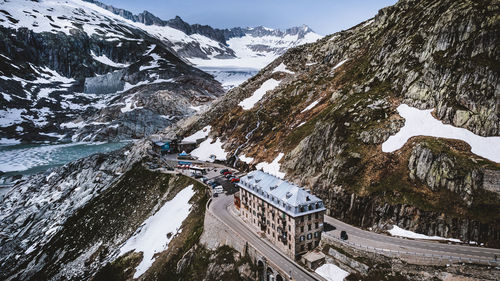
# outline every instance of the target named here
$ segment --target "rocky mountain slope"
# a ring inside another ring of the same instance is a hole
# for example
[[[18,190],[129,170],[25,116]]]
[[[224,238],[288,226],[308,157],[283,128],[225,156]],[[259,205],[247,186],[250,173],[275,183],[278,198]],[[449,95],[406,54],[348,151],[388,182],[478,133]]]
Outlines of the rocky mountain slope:
[[[500,247],[500,171],[498,150],[499,130],[499,43],[498,14],[500,10],[498,1],[422,1],[402,0],[393,6],[380,10],[376,17],[347,30],[325,37],[317,42],[291,49],[252,78],[214,103],[209,111],[198,119],[192,119],[184,134],[190,134],[208,125],[212,125],[210,139],[222,141],[224,148],[235,165],[263,167],[271,171],[282,170],[286,178],[309,188],[324,200],[329,214],[352,224],[383,231],[394,224],[424,234],[458,238],[465,242],[473,241],[495,247]]]
[[[18,183],[0,203],[0,280],[129,280],[140,276],[142,280],[170,279],[177,275],[176,280],[198,280],[204,276],[210,280],[217,280],[217,276],[231,276],[231,281],[240,276],[238,267],[249,268],[251,261],[239,259],[231,248],[208,250],[197,244],[203,229],[205,207],[207,200],[205,186],[183,175],[167,174],[145,168],[144,162],[156,160],[149,141],[141,141],[110,154],[98,154],[76,161],[45,174],[34,175]],[[197,268],[189,264],[196,259]],[[171,215],[175,209],[175,220]]]
[[[178,119],[196,112],[194,107],[208,102],[223,93],[220,84],[209,75],[189,65],[181,59],[162,41],[142,29],[107,11],[94,5],[78,1],[24,1],[0,2],[0,34],[3,42],[0,46],[1,61],[0,98],[0,138],[21,141],[66,140],[72,137],[76,140],[109,140],[141,137],[162,129]]]

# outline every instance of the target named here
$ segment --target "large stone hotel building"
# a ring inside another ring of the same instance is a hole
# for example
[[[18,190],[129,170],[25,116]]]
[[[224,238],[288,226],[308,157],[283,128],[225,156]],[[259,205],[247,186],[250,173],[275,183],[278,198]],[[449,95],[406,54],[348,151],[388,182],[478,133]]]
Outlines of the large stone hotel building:
[[[309,191],[267,173],[257,170],[249,173],[241,179],[238,185],[240,188],[240,197],[241,203],[240,214],[245,222],[257,227],[274,244],[292,258],[296,258],[317,246],[321,239],[321,234],[323,227],[325,208],[321,199],[309,193]]]

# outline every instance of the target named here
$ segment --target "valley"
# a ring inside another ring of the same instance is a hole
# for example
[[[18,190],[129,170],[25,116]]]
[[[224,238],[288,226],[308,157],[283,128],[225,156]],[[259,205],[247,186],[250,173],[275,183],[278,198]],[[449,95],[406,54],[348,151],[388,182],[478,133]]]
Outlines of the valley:
[[[259,25],[252,27],[218,27],[186,22],[179,15],[165,20],[148,11],[136,13],[95,0],[0,1],[0,276],[0,280],[370,280],[498,280],[500,248],[500,128],[499,86],[499,1],[401,0],[351,27],[322,37],[306,25],[278,29]]]

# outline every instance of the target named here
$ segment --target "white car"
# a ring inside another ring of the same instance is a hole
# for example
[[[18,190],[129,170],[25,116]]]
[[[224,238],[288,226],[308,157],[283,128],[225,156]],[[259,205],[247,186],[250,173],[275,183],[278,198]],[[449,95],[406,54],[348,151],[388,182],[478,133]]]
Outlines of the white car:
[[[224,191],[222,186],[220,184],[219,186],[217,186],[214,188],[214,192],[217,193],[223,193]]]

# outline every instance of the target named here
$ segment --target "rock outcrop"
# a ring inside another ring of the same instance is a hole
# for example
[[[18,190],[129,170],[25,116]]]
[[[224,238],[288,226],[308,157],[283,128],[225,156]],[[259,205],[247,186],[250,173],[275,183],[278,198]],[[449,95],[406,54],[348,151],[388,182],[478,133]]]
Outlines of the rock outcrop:
[[[498,86],[500,79],[496,65],[500,58],[497,47],[499,39],[497,14],[500,8],[496,1],[419,1],[403,0],[393,6],[383,9],[372,19],[347,30],[329,36],[317,42],[291,49],[241,86],[228,92],[192,125],[184,130],[186,135],[208,125],[212,126],[212,137],[220,137],[229,155],[254,157],[250,167],[260,162],[272,162],[280,152],[286,154],[280,162],[287,179],[309,188],[326,202],[328,213],[347,222],[384,231],[390,223],[425,234],[459,238],[464,241],[475,241],[492,246],[500,246],[500,223],[496,213],[500,212],[500,197],[497,191],[499,164],[473,154],[464,142],[426,137],[414,137],[395,153],[384,153],[380,145],[400,130],[406,122],[395,109],[402,103],[422,109],[436,108],[432,115],[443,122],[467,129],[478,136],[499,136]],[[281,81],[277,87],[267,92],[252,109],[244,110],[237,103],[252,95],[269,78]],[[281,64],[285,64],[287,72],[277,70]]]

